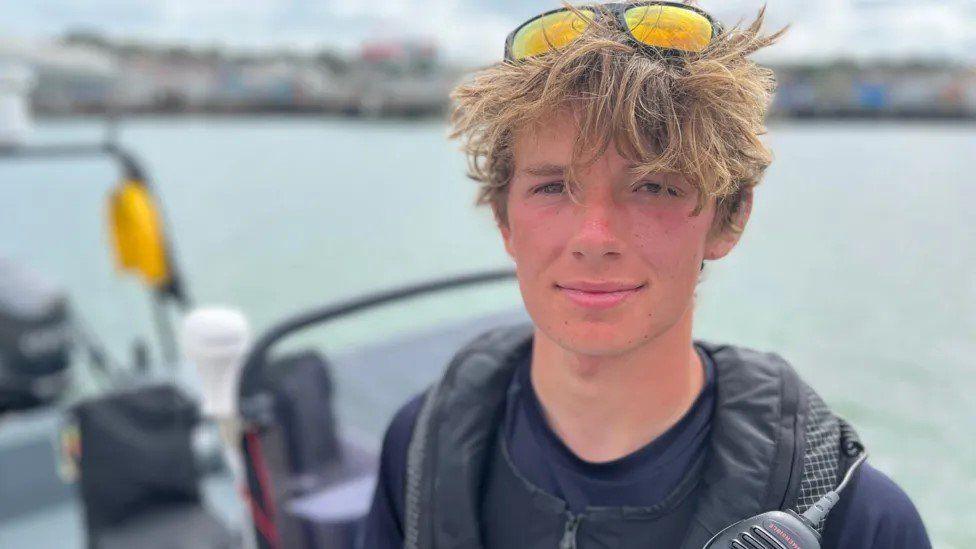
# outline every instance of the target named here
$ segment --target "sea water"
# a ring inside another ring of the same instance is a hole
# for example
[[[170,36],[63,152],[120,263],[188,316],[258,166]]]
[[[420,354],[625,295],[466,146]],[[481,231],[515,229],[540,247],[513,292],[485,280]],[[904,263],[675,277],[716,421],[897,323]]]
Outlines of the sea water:
[[[870,450],[872,463],[899,483],[915,501],[938,547],[964,547],[976,541],[970,529],[976,512],[976,458],[971,441],[976,429],[976,234],[974,229],[976,126],[956,124],[854,123],[773,123],[766,138],[776,157],[756,195],[752,217],[740,245],[724,260],[711,263],[698,290],[697,337],[776,351],[791,361],[836,411],[855,424]],[[400,122],[307,118],[176,118],[127,121],[120,127],[119,140],[142,160],[163,203],[176,257],[195,302],[236,306],[246,313],[258,332],[299,311],[353,296],[433,278],[511,265],[487,210],[473,208],[476,184],[465,177],[465,162],[442,122]],[[94,160],[0,163],[0,254],[22,261],[66,287],[77,315],[124,364],[137,340],[156,345],[148,300],[135,280],[116,276],[108,246],[105,197],[120,176],[110,161]],[[420,301],[342,322],[316,335],[316,344],[329,351],[353,348],[407,331],[521,305],[516,284],[504,283]],[[41,122],[31,138],[35,143],[100,140],[104,127],[96,120]],[[391,410],[408,396],[398,383],[377,379],[367,385],[387,395]],[[370,413],[343,399],[343,415],[352,422]],[[417,375],[431,379],[443,365],[425,365]],[[383,421],[363,424],[371,436],[380,437]],[[357,372],[341,372],[341,380],[355,379]]]

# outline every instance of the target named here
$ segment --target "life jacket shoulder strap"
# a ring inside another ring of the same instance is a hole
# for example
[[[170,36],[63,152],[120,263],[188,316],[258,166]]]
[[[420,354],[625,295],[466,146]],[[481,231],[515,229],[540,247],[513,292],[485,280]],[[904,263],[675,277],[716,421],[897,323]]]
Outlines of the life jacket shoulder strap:
[[[480,548],[478,520],[481,486],[496,428],[500,422],[505,398],[515,367],[512,355],[531,345],[535,327],[530,322],[494,329],[482,334],[460,350],[451,360],[441,378],[426,394],[408,449],[404,519],[405,549],[444,547]]]
[[[853,463],[854,459],[863,451],[863,445],[855,429],[846,421],[832,412],[817,393],[804,384],[808,404],[803,423],[802,466],[799,488],[789,499],[789,504],[782,506],[803,513],[830,491],[836,488],[840,480]],[[823,534],[827,516],[817,527],[818,531]]]

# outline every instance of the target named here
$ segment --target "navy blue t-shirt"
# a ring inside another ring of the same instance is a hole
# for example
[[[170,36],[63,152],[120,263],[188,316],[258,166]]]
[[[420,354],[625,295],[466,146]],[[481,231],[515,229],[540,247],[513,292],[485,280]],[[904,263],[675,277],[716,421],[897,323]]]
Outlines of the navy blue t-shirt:
[[[551,430],[545,420],[529,376],[530,355],[520,357],[503,420],[503,434],[514,464],[521,475],[540,488],[561,499],[575,512],[589,506],[651,506],[661,501],[672,491],[707,445],[715,394],[713,361],[703,349],[696,346],[705,368],[705,383],[701,393],[687,413],[673,427],[645,446],[626,456],[607,463],[592,463],[579,459]],[[827,521],[822,544],[824,549],[930,549],[931,545],[919,514],[906,494],[884,474],[865,463],[855,474]],[[417,395],[399,410],[386,432],[382,450],[379,477],[370,512],[365,521],[364,547],[370,549],[400,549],[403,544],[403,525],[407,452],[413,429],[422,404],[423,395]]]
[[[714,366],[707,353],[699,349],[704,369],[703,389],[689,410],[676,424],[645,446],[625,456],[609,462],[595,463],[582,460],[550,429],[530,380],[531,348],[525,355],[520,357],[506,409],[503,435],[514,465],[521,475],[532,484],[564,501],[572,512],[581,513],[589,506],[612,507],[648,507],[662,503],[686,475],[696,461],[707,450],[711,415],[715,400]]]

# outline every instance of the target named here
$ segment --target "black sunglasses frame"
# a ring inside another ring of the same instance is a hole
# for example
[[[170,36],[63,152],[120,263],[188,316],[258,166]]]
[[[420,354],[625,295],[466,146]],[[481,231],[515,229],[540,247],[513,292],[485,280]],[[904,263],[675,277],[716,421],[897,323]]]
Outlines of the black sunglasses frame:
[[[597,17],[608,15],[612,16],[619,29],[627,33],[632,42],[642,48],[659,52],[664,56],[688,55],[688,51],[652,46],[635,39],[626,21],[626,12],[630,9],[637,7],[652,6],[668,6],[686,9],[702,16],[710,22],[712,29],[711,41],[724,30],[720,23],[702,9],[679,2],[650,0],[652,1],[620,2],[584,5],[575,8],[579,10],[590,10],[595,12]],[[505,41],[504,60],[508,62],[517,62],[512,53],[512,46],[516,36],[523,28],[539,19],[555,13],[572,11],[564,6],[544,12],[529,19],[510,32]]]

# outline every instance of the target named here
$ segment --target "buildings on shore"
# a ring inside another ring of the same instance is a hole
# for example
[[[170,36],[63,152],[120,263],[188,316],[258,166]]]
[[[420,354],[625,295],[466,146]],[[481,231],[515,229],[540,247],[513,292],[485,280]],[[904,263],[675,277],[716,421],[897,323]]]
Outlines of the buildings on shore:
[[[0,58],[18,58],[32,65],[37,79],[30,101],[36,115],[187,113],[324,113],[357,116],[418,116],[442,114],[449,105],[449,91],[470,69],[444,63],[433,44],[415,41],[367,42],[352,54],[342,55],[330,51],[308,54],[289,52],[238,54],[215,50],[113,43],[93,34],[71,34],[56,42],[36,44],[0,42]],[[772,60],[779,84],[771,115],[783,117],[915,117],[976,119],[976,67],[966,63],[943,61],[897,61]]]
[[[859,64],[848,62],[837,62],[824,65],[788,65],[775,67],[778,85],[773,110],[774,116],[804,118],[927,118],[976,120],[976,67],[962,65],[914,62]]]
[[[179,113],[216,113],[315,112],[376,116],[389,115],[422,115],[442,112],[451,87],[464,73],[440,63],[435,46],[420,42],[366,43],[354,56],[343,56],[326,51],[315,54],[299,54],[291,52],[271,52],[260,54],[235,54],[217,50],[110,43],[95,35],[72,35],[43,48],[21,47],[19,58],[34,67],[36,82],[30,101],[36,115]],[[15,56],[16,50],[8,45],[7,57]],[[0,43],[0,58],[4,57],[4,47]]]

